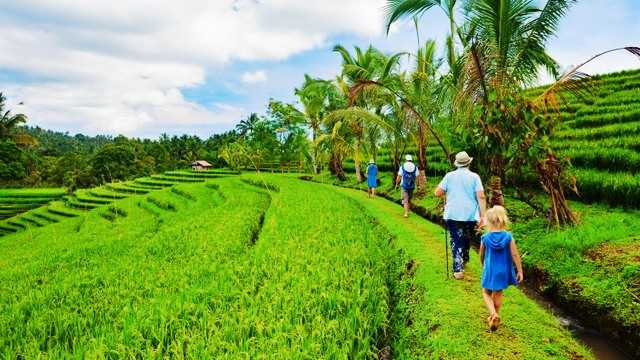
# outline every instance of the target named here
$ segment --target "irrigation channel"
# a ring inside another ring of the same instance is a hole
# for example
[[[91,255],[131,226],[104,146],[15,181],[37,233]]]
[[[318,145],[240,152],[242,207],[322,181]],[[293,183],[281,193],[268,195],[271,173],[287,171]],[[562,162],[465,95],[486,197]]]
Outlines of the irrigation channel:
[[[585,346],[589,348],[597,359],[606,360],[632,360],[633,358],[625,353],[609,341],[600,333],[592,329],[587,328],[577,319],[564,310],[559,307],[551,301],[547,299],[533,289],[526,287],[526,283],[520,288],[526,296],[536,302],[544,309],[551,313],[559,324],[571,331],[575,338],[581,341]]]
[[[540,307],[544,309],[552,315],[560,325],[570,330],[573,335],[577,339],[590,349],[595,357],[602,360],[632,360],[634,359],[608,340],[604,335],[595,330],[586,327],[568,311],[560,307],[527,285],[526,280],[524,285],[519,287],[527,297],[535,301]],[[378,194],[382,197],[397,204],[402,207],[401,201],[386,194]],[[441,222],[434,221],[435,219],[422,215],[418,210],[415,215],[420,216],[429,221],[438,225],[442,225]],[[474,247],[474,251],[478,251],[477,247]]]

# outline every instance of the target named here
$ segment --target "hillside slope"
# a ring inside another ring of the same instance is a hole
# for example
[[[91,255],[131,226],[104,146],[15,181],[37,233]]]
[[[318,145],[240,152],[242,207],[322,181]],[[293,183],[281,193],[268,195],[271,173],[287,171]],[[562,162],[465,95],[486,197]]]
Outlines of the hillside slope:
[[[486,312],[478,286],[479,266],[470,266],[467,279],[457,282],[447,278],[439,228],[418,217],[403,218],[396,205],[381,199],[369,200],[361,193],[279,176],[247,175],[208,180],[204,183],[187,183],[102,205],[74,217],[0,237],[0,293],[0,352],[4,358],[75,357],[98,358],[102,357],[259,358],[388,358],[389,354],[399,358],[593,358],[552,317],[514,288],[508,290],[504,308],[504,326],[492,333],[486,325]],[[116,212],[106,210],[115,204]]]

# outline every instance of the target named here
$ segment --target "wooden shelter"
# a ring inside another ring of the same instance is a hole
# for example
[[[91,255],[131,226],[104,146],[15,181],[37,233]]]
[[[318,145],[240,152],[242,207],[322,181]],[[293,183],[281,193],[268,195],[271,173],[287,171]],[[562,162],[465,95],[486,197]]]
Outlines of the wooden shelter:
[[[213,166],[207,162],[203,160],[198,160],[193,162],[190,165],[192,170],[207,170]]]

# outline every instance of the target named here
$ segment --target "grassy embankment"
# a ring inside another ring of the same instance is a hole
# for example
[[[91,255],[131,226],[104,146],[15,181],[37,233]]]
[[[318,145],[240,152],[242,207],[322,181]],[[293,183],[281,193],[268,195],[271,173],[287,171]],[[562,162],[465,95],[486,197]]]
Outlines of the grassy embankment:
[[[596,76],[591,88],[592,95],[580,100],[568,92],[563,95],[570,105],[561,107],[562,120],[552,141],[559,157],[570,159],[572,166],[569,171],[576,177],[578,193],[566,192],[583,225],[561,231],[547,231],[546,221],[538,219],[531,209],[511,197],[506,198],[510,213],[517,221],[513,226],[525,253],[525,266],[535,282],[530,284],[579,317],[587,326],[600,330],[611,340],[635,356],[640,357],[640,247],[639,239],[640,213],[640,69]],[[435,186],[445,172],[452,169],[437,146],[432,143],[427,149],[429,185]],[[440,218],[430,186],[426,199],[417,202],[425,216],[436,220]],[[517,178],[518,185],[530,186],[534,192],[540,192],[538,183],[532,173]],[[390,166],[388,148],[378,151],[378,163],[387,172],[393,171]],[[526,96],[537,97],[543,88],[530,89]],[[383,188],[390,192],[391,179],[386,177]],[[513,195],[512,184],[506,183],[506,194]],[[353,163],[346,163],[347,170],[353,169]],[[357,187],[352,177],[348,184]],[[454,153],[465,149],[451,149]]]
[[[534,280],[527,285],[532,286],[584,321],[586,325],[599,330],[612,341],[632,353],[636,351],[640,324],[640,246],[637,241],[640,230],[640,211],[610,208],[606,205],[571,202],[572,209],[578,213],[582,225],[565,229],[561,231],[547,230],[547,221],[536,214],[527,205],[507,196],[506,205],[514,222],[511,229],[514,233],[522,258],[525,271],[525,279]],[[441,178],[427,178],[427,185],[415,203],[414,211],[434,221],[441,219],[438,200],[432,194]],[[396,176],[387,172],[380,175],[382,185],[377,189],[386,197],[399,202],[400,190],[394,190],[392,183]],[[366,184],[356,184],[355,175],[351,175],[349,180],[341,185],[366,191]],[[335,183],[335,179],[325,173],[315,177],[316,181]],[[402,209],[398,205],[395,212],[402,214]]]
[[[16,215],[41,206],[55,199],[63,197],[65,193],[63,189],[42,188],[44,189],[0,189],[0,220],[12,217]]]

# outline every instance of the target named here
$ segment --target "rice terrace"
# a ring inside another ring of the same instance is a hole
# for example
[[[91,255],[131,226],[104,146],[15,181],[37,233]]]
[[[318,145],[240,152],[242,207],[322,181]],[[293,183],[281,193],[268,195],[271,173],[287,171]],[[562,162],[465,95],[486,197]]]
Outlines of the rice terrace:
[[[565,70],[546,48],[579,2],[562,0],[385,0],[375,12],[388,38],[401,31],[419,39],[413,51],[393,51],[339,44],[326,51],[340,62],[338,73],[321,78],[312,73],[296,74],[295,101],[265,98],[264,113],[246,112],[227,131],[208,132],[206,140],[190,133],[183,111],[157,139],[120,135],[74,135],[26,123],[45,124],[61,99],[29,107],[39,74],[23,72],[9,84],[11,65],[0,55],[0,256],[0,359],[640,359],[640,43],[601,49]],[[485,281],[495,250],[487,246],[494,212],[504,206],[508,218],[507,234],[513,234],[506,271],[525,280],[487,299]],[[171,107],[202,92],[194,78],[178,91],[153,92],[151,85],[160,78],[196,76],[190,70],[166,71],[165,65],[193,53],[163,59],[134,76],[146,84],[121,90],[128,105],[147,95],[160,108],[164,94],[172,99]],[[478,217],[466,234],[444,221],[459,198],[447,184],[452,173],[463,170],[476,173],[484,187],[478,191],[464,183]],[[204,18],[220,11],[231,19],[246,12],[276,14],[273,2],[226,2],[218,8],[198,8]],[[590,74],[584,68],[621,52],[634,60],[635,68]],[[421,39],[421,30],[436,13],[446,20],[446,33],[436,39]],[[471,238],[469,258],[463,260],[456,241],[468,234]],[[118,37],[140,27],[148,23],[117,23]],[[257,73],[242,80],[257,88],[267,75]],[[133,126],[134,117],[117,117],[108,125]],[[173,7],[165,26],[176,26],[181,10]],[[150,124],[168,111],[165,107],[142,121]],[[44,30],[68,17],[58,17],[40,24]],[[74,90],[73,98],[94,90],[92,85]],[[93,105],[109,102],[114,93],[107,91]],[[140,9],[129,8],[132,18],[147,19]],[[150,37],[131,53],[149,51]],[[118,68],[106,82],[117,81],[124,66]],[[540,86],[540,72],[548,72],[548,83]],[[28,16],[11,7],[11,14],[26,20]],[[244,62],[258,61],[241,51]],[[227,84],[230,94],[244,92]],[[99,108],[82,114],[101,115]],[[87,44],[75,37],[68,43]],[[311,18],[304,26],[318,26]]]

